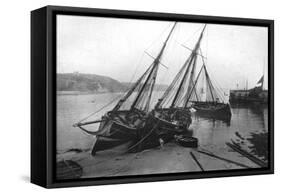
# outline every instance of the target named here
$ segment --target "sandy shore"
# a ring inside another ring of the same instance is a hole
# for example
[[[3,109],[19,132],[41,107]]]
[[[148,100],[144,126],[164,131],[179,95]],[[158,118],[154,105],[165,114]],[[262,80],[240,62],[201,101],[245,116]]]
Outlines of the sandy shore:
[[[121,154],[119,150],[96,153],[98,154],[93,157],[90,153],[90,151],[78,153],[67,153],[62,155],[57,159],[63,158],[66,160],[73,160],[83,167],[83,174],[81,178],[98,177],[120,176],[125,175],[155,174],[162,173],[186,172],[201,171],[201,170],[189,153],[192,152],[203,167],[205,171],[212,170],[241,169],[243,167],[205,155],[196,151],[199,150],[214,154],[218,156],[238,162],[253,168],[260,167],[248,159],[242,156],[238,153],[231,150],[227,147],[207,146],[209,147],[199,146],[199,148],[188,148],[182,147],[174,143],[167,143],[160,150],[160,147],[143,151],[138,153],[133,153]]]

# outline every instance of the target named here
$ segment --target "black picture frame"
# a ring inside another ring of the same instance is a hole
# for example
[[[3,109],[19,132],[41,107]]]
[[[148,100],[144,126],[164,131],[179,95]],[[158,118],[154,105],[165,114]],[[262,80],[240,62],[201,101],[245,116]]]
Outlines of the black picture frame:
[[[155,181],[163,181],[202,178],[237,176],[247,175],[270,174],[274,173],[274,20],[268,20],[209,16],[178,14],[115,10],[53,6],[47,6],[31,12],[31,182],[38,185],[49,188],[112,184],[129,183]],[[56,14],[71,15],[111,17],[156,20],[191,22],[213,23],[218,24],[257,26],[263,26],[268,28],[268,64],[269,84],[268,89],[269,101],[268,106],[269,126],[269,164],[268,168],[249,169],[241,170],[225,170],[201,172],[179,173],[128,176],[116,177],[106,177],[59,181],[55,179],[56,162],[55,158],[56,148]]]

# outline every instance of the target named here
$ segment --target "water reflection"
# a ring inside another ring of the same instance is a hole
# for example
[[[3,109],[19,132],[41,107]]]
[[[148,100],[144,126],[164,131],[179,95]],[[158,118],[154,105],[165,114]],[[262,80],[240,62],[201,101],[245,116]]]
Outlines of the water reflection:
[[[227,120],[219,118],[215,118],[211,116],[201,115],[194,113],[192,117],[192,123],[189,130],[193,131],[193,135],[199,139],[199,145],[214,146],[221,146],[226,147],[224,143],[236,138],[235,132],[239,132],[243,136],[248,136],[252,133],[259,133],[263,131],[268,131],[268,113],[267,106],[250,105],[240,104],[232,104],[231,107],[232,115],[231,120]],[[121,95],[112,93],[113,94],[100,94],[78,95],[68,95],[58,96],[57,101],[57,150],[62,151],[74,148],[88,149],[92,147],[93,141],[93,137],[85,134],[82,131],[72,127],[73,123],[77,122],[79,119],[89,115],[89,114],[98,110],[112,100]],[[97,114],[92,119],[98,119],[115,105],[112,103],[112,107],[108,107]],[[93,125],[91,130],[97,130],[98,125]],[[93,99],[96,101],[93,103]]]
[[[232,104],[231,107],[232,115],[231,119],[218,118],[211,116],[202,115],[194,113],[193,116],[193,122],[191,127],[194,131],[194,135],[198,138],[201,145],[210,146],[225,146],[225,142],[231,141],[231,139],[237,138],[236,134],[238,133],[245,137],[251,137],[252,134],[258,134],[268,130],[268,111],[267,106],[260,105],[246,104]]]
[[[195,112],[194,114],[193,112],[193,117],[198,120],[199,118],[203,118],[210,121],[211,122],[215,125],[217,121],[221,121],[227,125],[228,126],[230,126],[231,122],[231,117],[226,117],[228,118],[222,117],[221,117],[210,115],[203,114]]]

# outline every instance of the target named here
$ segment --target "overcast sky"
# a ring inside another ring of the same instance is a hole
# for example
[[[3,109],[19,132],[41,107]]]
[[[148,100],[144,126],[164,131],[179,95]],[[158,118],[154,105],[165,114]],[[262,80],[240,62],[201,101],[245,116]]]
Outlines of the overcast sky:
[[[174,22],[168,22],[145,20],[121,19],[96,17],[74,16],[65,16],[59,15],[57,19],[57,73],[70,73],[75,72],[95,74],[108,76],[122,82],[129,82],[134,81],[143,73],[153,60],[145,51],[153,56],[157,55],[163,42],[167,36]],[[254,27],[227,25],[220,25],[208,24],[202,42],[201,46],[203,54],[207,59],[207,67],[211,76],[220,87],[235,89],[238,83],[240,88],[244,88],[247,78],[249,87],[253,87],[265,71],[265,77],[267,80],[267,59],[268,45],[267,28],[263,27]],[[179,22],[176,27],[168,44],[167,48],[161,61],[167,68],[160,66],[157,82],[162,83],[169,84],[190,53],[191,52],[180,45],[183,44],[192,49],[199,36],[204,24],[196,23],[185,23]],[[198,62],[197,72],[203,63]]]

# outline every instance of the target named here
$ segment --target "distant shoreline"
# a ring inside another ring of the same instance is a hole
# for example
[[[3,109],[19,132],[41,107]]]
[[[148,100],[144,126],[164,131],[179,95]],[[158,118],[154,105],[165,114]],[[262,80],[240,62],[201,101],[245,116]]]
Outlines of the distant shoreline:
[[[94,94],[98,94],[113,93],[125,93],[123,92],[105,92],[107,91],[100,92],[94,91],[96,92],[90,91],[57,91],[57,95],[59,96],[64,95],[83,95]]]
[[[121,92],[123,91],[118,92],[114,92],[102,91],[57,91],[57,96],[68,95],[82,95],[97,94],[115,94],[113,93],[119,94],[124,93],[127,91]],[[160,91],[165,91],[163,90],[157,90]]]

